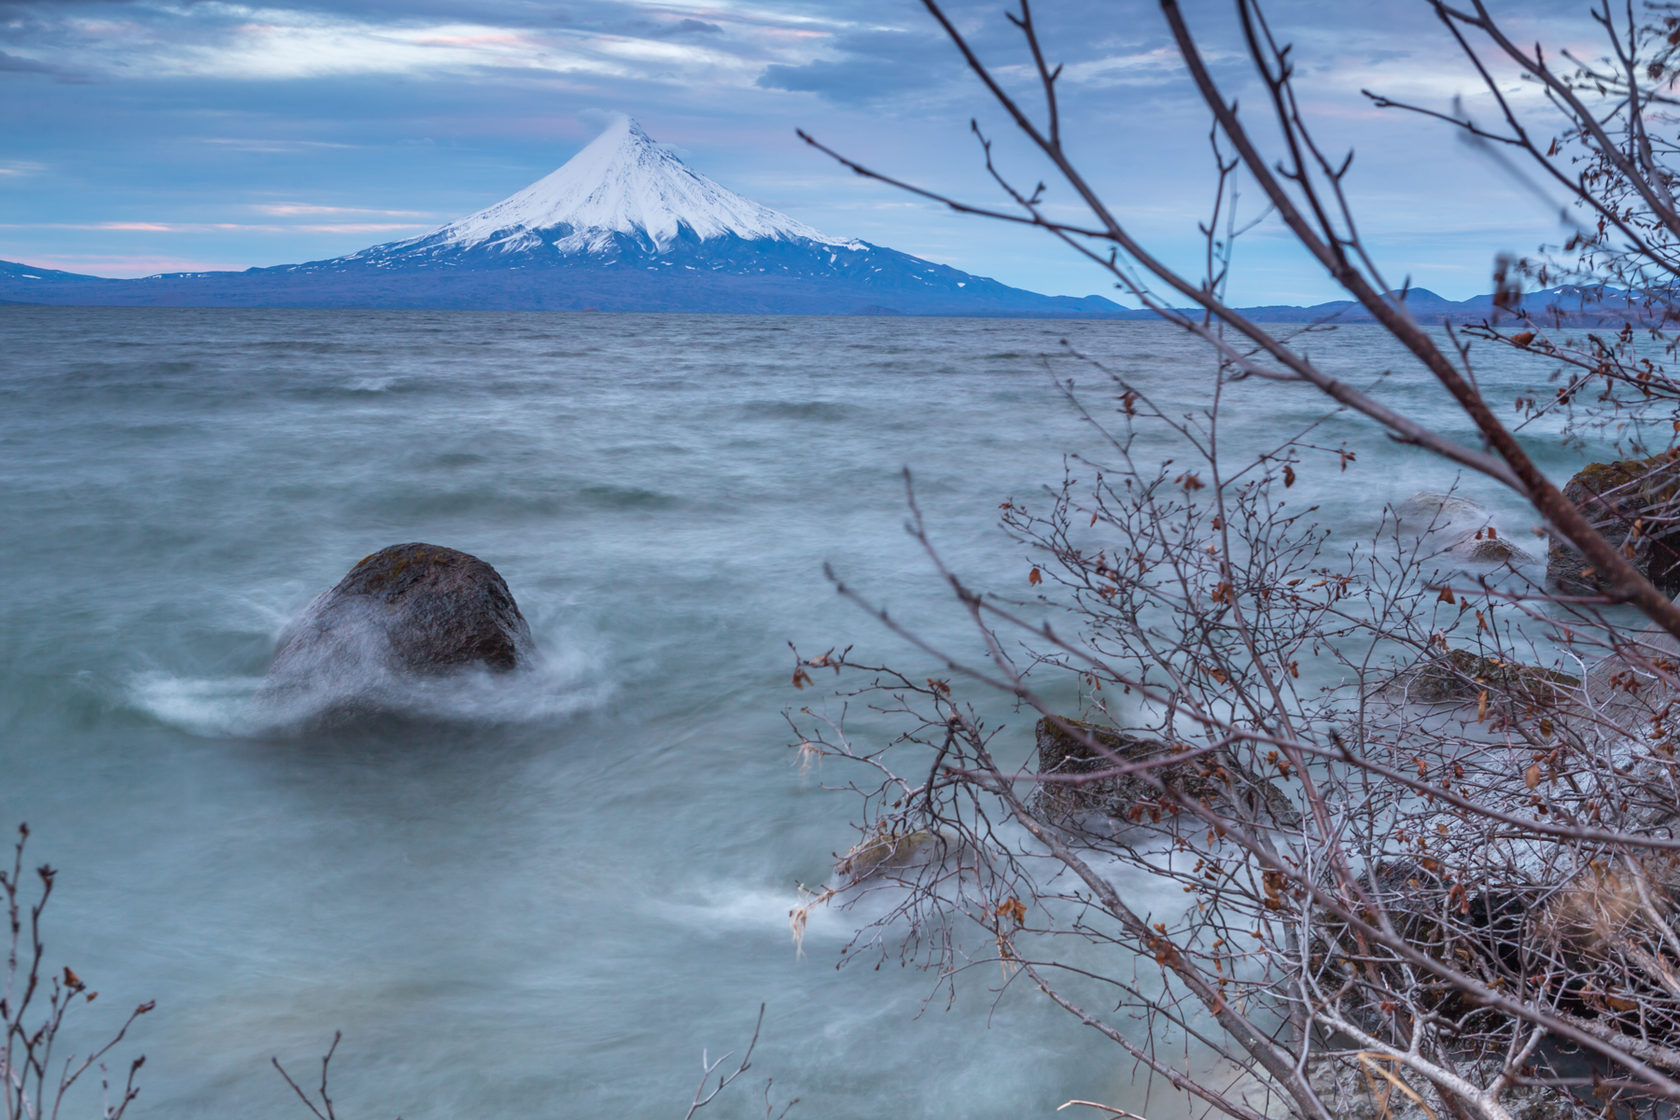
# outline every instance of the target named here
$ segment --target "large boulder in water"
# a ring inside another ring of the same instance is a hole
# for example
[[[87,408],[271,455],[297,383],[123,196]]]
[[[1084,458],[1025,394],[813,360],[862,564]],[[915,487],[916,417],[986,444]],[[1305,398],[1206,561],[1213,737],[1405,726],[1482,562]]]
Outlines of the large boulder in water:
[[[284,683],[339,673],[430,674],[473,664],[506,671],[531,662],[535,653],[530,631],[505,581],[491,565],[467,553],[431,544],[409,543],[389,546],[361,560],[335,587],[316,598],[286,630],[270,671],[271,683]]]

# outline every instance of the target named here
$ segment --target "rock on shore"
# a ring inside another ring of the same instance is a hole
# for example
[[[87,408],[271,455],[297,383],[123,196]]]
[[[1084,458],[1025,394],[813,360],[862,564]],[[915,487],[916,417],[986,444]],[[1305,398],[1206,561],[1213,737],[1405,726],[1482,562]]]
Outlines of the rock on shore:
[[[1604,538],[1617,548],[1666,595],[1680,594],[1680,508],[1680,462],[1666,454],[1644,459],[1589,464],[1574,475],[1563,488],[1562,495],[1577,506]],[[1587,563],[1585,556],[1564,539],[1553,537],[1548,550],[1547,581],[1565,591],[1590,594],[1602,590],[1601,581]]]

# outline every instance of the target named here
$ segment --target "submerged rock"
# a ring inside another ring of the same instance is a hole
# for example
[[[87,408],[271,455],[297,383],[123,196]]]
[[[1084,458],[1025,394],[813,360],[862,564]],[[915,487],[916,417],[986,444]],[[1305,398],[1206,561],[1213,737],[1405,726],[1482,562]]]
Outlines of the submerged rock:
[[[531,632],[504,580],[490,564],[458,550],[422,543],[389,546],[361,560],[336,586],[316,598],[285,631],[269,673],[271,687],[310,683],[329,685],[391,675],[432,675],[473,664],[504,672],[526,664],[535,658]]]
[[[1391,520],[1402,536],[1417,539],[1427,538],[1444,544],[1467,536],[1491,523],[1491,512],[1477,503],[1457,495],[1422,490],[1392,508]]]
[[[1057,824],[1101,832],[1131,824],[1158,824],[1185,811],[1143,773],[1103,774],[1117,766],[1113,759],[1090,745],[1092,741],[1125,763],[1171,758],[1190,750],[1075,720],[1042,718],[1035,729],[1039,775],[1067,776],[1102,775],[1081,782],[1040,782],[1033,796],[1033,806]],[[1226,750],[1175,762],[1165,761],[1151,772],[1169,787],[1225,816],[1286,828],[1299,824],[1298,809],[1271,783],[1245,768]]]
[[[1672,596],[1680,591],[1680,461],[1666,454],[1644,459],[1589,464],[1570,479],[1561,493],[1584,513],[1596,531],[1632,561],[1633,565],[1665,594]],[[1565,591],[1592,593],[1603,590],[1603,583],[1578,550],[1568,542],[1554,536],[1548,550],[1547,581]]]
[[[1395,507],[1388,520],[1406,545],[1415,540],[1421,542],[1427,554],[1439,553],[1471,564],[1520,566],[1536,562],[1535,558],[1513,543],[1497,529],[1488,510],[1474,502],[1454,495],[1432,492],[1418,492]]]

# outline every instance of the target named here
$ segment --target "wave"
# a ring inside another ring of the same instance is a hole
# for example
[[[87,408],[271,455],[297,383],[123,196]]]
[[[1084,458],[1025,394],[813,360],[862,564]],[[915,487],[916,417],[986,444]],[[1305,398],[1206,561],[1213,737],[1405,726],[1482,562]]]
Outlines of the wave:
[[[535,665],[506,673],[473,666],[427,678],[393,671],[374,660],[348,671],[323,674],[277,686],[269,676],[191,677],[156,671],[134,674],[126,684],[126,702],[133,708],[166,725],[200,737],[261,739],[293,737],[326,727],[394,719],[446,724],[522,724],[554,721],[602,707],[615,690],[604,674],[604,659],[595,654],[575,650],[564,654],[547,653]]]

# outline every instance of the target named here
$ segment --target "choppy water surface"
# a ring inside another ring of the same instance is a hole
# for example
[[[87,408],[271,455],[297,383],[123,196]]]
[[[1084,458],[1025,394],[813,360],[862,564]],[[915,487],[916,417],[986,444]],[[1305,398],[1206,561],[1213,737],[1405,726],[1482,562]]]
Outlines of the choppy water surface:
[[[790,689],[789,640],[808,653],[845,643],[914,668],[923,662],[834,595],[820,573],[824,562],[936,638],[966,652],[975,645],[903,529],[906,464],[946,557],[977,584],[1022,588],[1031,557],[994,527],[997,503],[1061,479],[1064,452],[1096,451],[1095,435],[1053,387],[1053,376],[1089,385],[1094,408],[1112,409],[1099,374],[1061,350],[1062,337],[1188,408],[1202,398],[1209,362],[1185,339],[1157,324],[518,314],[6,309],[0,312],[0,827],[30,821],[33,857],[61,867],[48,959],[72,963],[102,994],[84,1021],[103,1026],[142,998],[159,1002],[134,1039],[149,1056],[134,1117],[301,1116],[267,1059],[311,1067],[336,1028],[346,1032],[334,1073],[341,1115],[433,1118],[681,1115],[702,1054],[744,1044],[760,1002],[769,1006],[755,1067],[805,1116],[1045,1117],[1071,1095],[1142,1106],[1114,1049],[1019,988],[997,996],[995,971],[966,976],[954,1007],[922,1007],[930,979],[908,968],[834,967],[850,918],[819,914],[798,957],[787,926],[798,883],[822,884],[858,806],[797,766],[781,710],[813,697]],[[479,554],[506,576],[546,656],[538,673],[451,682],[416,693],[407,718],[351,731],[301,733],[254,713],[251,702],[284,622],[371,550],[415,539]],[[1356,465],[1302,483],[1340,533],[1370,535],[1386,501],[1451,483],[1449,469],[1366,439]],[[1237,393],[1234,440],[1266,441],[1325,412],[1314,397],[1263,387]],[[1368,327],[1315,342],[1320,359],[1350,374],[1376,375],[1385,359]],[[1399,377],[1384,392],[1462,431],[1431,389]],[[759,1115],[758,1083],[743,1083],[715,1115]],[[1025,756],[1032,720],[995,708],[1011,725],[999,742]],[[1362,426],[1338,417],[1314,441],[1362,440]],[[1481,486],[1507,527],[1531,522]]]

